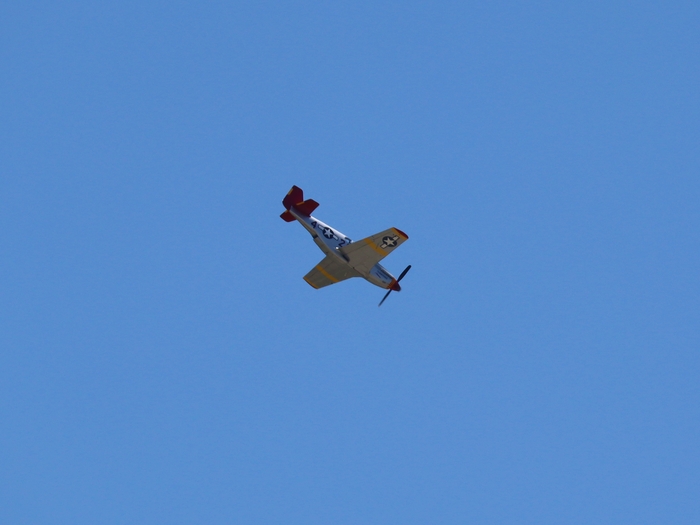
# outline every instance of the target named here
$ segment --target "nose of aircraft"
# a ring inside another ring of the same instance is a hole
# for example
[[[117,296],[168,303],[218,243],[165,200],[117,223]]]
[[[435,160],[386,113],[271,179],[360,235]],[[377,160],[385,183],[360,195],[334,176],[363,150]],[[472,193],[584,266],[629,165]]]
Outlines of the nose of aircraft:
[[[401,288],[398,282],[394,280],[390,286],[388,288],[394,291],[401,291]]]

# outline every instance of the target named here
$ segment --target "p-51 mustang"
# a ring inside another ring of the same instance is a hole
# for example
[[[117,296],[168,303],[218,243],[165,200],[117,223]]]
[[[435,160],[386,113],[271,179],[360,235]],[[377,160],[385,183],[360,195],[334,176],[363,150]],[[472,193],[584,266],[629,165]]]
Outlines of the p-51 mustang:
[[[398,228],[391,228],[356,242],[310,215],[320,204],[311,199],[304,200],[302,189],[294,185],[282,202],[286,210],[280,217],[287,222],[298,221],[309,231],[315,242],[327,256],[303,278],[307,283],[317,289],[354,277],[362,277],[373,284],[388,291],[378,306],[380,306],[392,291],[401,291],[400,282],[412,266],[408,265],[397,279],[378,263],[405,241],[409,237]]]

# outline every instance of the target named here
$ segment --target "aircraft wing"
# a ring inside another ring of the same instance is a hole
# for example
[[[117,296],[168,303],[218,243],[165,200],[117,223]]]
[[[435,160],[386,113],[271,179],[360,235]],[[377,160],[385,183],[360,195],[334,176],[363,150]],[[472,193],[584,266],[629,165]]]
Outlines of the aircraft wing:
[[[362,273],[367,273],[377,263],[389,254],[409,238],[406,234],[396,228],[392,228],[355,242],[338,249],[347,259],[349,265]]]
[[[352,277],[358,277],[362,275],[333,255],[328,255],[305,276],[304,280],[313,287],[317,289],[348,279]]]

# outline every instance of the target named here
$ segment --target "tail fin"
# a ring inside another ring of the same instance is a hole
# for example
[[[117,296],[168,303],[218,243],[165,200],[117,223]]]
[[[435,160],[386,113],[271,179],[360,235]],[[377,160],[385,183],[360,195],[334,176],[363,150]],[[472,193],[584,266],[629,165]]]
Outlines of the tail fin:
[[[303,190],[294,185],[285,197],[282,202],[287,211],[286,211],[280,216],[283,220],[290,222],[294,220],[293,216],[289,211],[292,207],[297,212],[305,216],[309,216],[320,204],[312,199],[304,200],[303,195]]]
[[[295,185],[294,185],[285,197],[282,202],[285,208],[288,210],[293,206],[304,201],[303,194],[303,190]]]

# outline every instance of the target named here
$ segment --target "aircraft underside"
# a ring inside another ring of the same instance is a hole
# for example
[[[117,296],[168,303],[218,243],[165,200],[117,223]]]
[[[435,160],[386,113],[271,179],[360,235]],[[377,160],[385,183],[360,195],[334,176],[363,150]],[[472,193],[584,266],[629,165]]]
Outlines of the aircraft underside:
[[[374,285],[389,291],[382,301],[383,302],[391,291],[401,291],[399,282],[410,268],[410,264],[397,279],[378,262],[408,239],[407,235],[397,228],[391,228],[354,243],[350,238],[314,217],[310,214],[319,206],[316,201],[303,199],[303,191],[294,185],[283,201],[286,210],[281,216],[286,222],[299,221],[312,236],[316,245],[327,255],[304,278],[308,284],[317,289],[354,277],[362,277]]]

